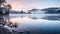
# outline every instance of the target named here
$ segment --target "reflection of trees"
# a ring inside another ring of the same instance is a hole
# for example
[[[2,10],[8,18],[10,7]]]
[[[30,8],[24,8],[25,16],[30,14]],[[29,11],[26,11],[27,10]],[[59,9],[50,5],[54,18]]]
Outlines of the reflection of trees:
[[[16,28],[18,26],[17,23],[9,22],[7,25],[10,27]]]
[[[6,18],[7,20],[7,16],[0,15],[0,34],[8,34],[8,32],[9,30],[5,28],[4,29],[4,25],[7,23],[4,22]]]
[[[14,28],[14,32],[16,27],[17,28],[18,27],[17,23],[12,24],[14,23],[9,21],[9,19],[10,21],[9,15],[0,15],[0,31],[2,32],[9,32],[9,30],[3,27],[6,25],[11,28]],[[7,19],[8,21],[6,21]],[[3,31],[1,30],[3,29]],[[2,29],[1,28],[2,26]]]
[[[9,27],[13,27],[16,28],[18,26],[16,22],[15,23],[11,22],[10,23],[10,19],[11,18],[7,17],[7,22],[5,19],[5,24],[9,26]]]

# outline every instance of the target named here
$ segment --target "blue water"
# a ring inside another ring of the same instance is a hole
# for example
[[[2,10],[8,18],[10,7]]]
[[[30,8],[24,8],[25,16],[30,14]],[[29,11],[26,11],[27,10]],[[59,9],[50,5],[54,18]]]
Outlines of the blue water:
[[[9,15],[10,21],[15,22],[17,22],[18,26],[15,30],[19,32],[29,31],[32,32],[36,33],[43,32],[47,32],[45,33],[50,32],[59,32],[60,30],[60,14],[11,14]]]

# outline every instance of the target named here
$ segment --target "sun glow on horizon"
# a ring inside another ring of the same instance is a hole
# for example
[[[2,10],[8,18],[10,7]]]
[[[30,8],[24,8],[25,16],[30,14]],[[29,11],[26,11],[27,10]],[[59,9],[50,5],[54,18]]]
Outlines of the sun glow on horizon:
[[[39,9],[47,8],[52,7],[60,7],[60,0],[9,0],[8,3],[11,4],[12,8],[13,9],[24,10],[24,11],[29,10],[34,8]]]
[[[12,9],[17,10],[24,10],[24,11],[32,9],[32,7],[30,6],[26,6],[22,4],[23,3],[16,1],[18,0],[11,0],[11,1],[7,3],[11,4],[12,8]]]

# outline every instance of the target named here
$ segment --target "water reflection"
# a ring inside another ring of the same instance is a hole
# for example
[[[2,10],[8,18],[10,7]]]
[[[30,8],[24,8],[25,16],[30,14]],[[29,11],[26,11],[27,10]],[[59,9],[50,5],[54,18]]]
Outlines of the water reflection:
[[[0,15],[0,26],[1,26],[7,29],[11,32],[14,30],[15,30],[16,27],[18,27],[17,22],[11,22],[10,19],[9,15]]]
[[[0,23],[3,24],[4,24],[7,19],[9,20],[9,15],[0,15]]]
[[[22,32],[30,31],[31,32],[35,32],[33,33],[37,32],[38,33],[42,31],[47,31],[45,30],[49,31],[53,31],[51,30],[56,31],[60,30],[59,27],[60,29],[60,19],[59,21],[60,17],[59,14],[9,14],[11,15],[0,16],[0,21],[7,21],[9,23],[13,23],[13,24],[17,23],[18,25],[19,26],[14,29],[15,28],[10,28],[9,26],[9,30],[15,30],[21,33]],[[11,26],[11,25],[10,24],[10,26]],[[14,26],[13,25],[13,27],[14,27]],[[7,26],[7,28],[8,28],[8,27]]]
[[[31,19],[41,19],[52,20],[60,20],[60,14],[10,14],[11,19],[12,18],[16,17],[16,19],[18,17],[24,19],[22,18],[29,17]],[[18,16],[16,16],[16,15],[17,15]]]
[[[18,26],[16,29],[18,32],[25,31],[27,30],[33,32],[31,31],[36,32],[37,32],[40,31],[38,32],[45,30],[54,30],[52,31],[56,30],[55,31],[59,29],[60,25],[59,27],[60,23],[59,24],[60,20],[57,18],[59,18],[59,14],[10,14],[10,19],[13,23],[15,21],[16,22],[17,20]],[[16,15],[17,15],[17,16],[16,17]],[[56,19],[58,20],[55,20]]]
[[[60,14],[29,14],[28,17],[32,19],[40,19],[51,20],[60,20]],[[25,13],[25,15],[26,15],[26,14]]]

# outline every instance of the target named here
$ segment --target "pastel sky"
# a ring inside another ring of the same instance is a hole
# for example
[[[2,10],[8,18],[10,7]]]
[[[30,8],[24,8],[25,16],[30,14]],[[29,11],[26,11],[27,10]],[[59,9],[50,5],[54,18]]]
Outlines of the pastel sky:
[[[7,0],[8,3],[12,5],[13,9],[24,10],[28,10],[33,8],[44,9],[42,8],[54,7],[60,7],[60,0]]]

